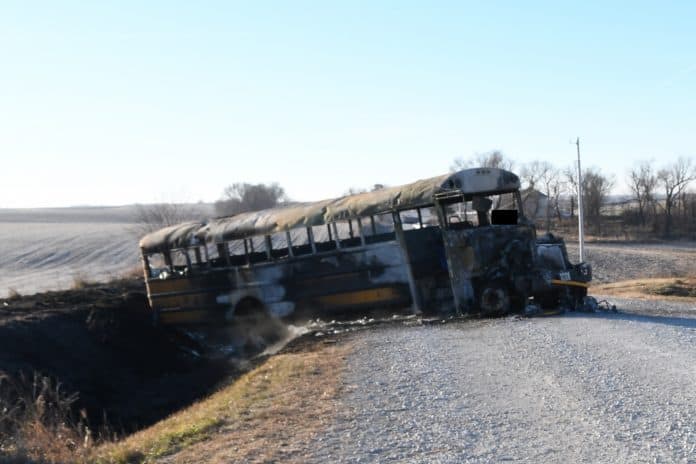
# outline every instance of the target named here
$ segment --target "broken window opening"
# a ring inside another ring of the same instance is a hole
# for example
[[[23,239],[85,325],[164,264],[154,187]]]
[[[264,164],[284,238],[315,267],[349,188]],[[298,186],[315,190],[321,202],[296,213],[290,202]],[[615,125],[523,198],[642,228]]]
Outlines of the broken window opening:
[[[337,248],[340,248],[340,238],[337,224],[334,222],[329,225],[333,234],[333,238]]]
[[[227,252],[229,257],[229,265],[234,265],[234,266],[246,264],[247,262],[247,256],[245,244],[245,240],[241,239],[233,240],[226,243]]]
[[[421,228],[435,227],[439,226],[439,222],[436,210],[434,206],[418,208],[419,219]]]
[[[147,261],[146,265],[149,270],[149,278],[159,278],[161,273],[165,272],[169,272],[169,268],[165,261],[164,255],[161,253],[153,253],[145,256],[145,260]]]
[[[421,229],[421,221],[419,211],[415,209],[410,210],[405,210],[398,212],[403,230],[405,231],[417,229]]]
[[[316,244],[313,233],[312,227],[308,227],[306,228],[307,234],[311,248],[311,253],[313,253],[313,254],[317,252]]]
[[[189,255],[185,249],[173,249],[170,251],[171,261],[171,269],[172,273],[180,276],[184,276],[188,274],[191,267],[191,263]]]
[[[518,223],[518,218],[520,215],[519,201],[514,193],[506,193],[497,195],[473,195],[466,198],[465,201],[448,204],[444,206],[447,223],[446,227],[452,229],[457,229],[475,227],[485,227],[493,225],[513,225]]]
[[[188,249],[190,260],[193,266],[200,267],[206,262],[203,259],[203,255],[199,246],[195,246]]]
[[[247,260],[246,259],[247,264],[252,264],[264,262],[269,260],[268,254],[266,251],[266,241],[264,236],[258,236],[254,237],[247,238],[248,247]]]
[[[333,235],[330,224],[325,225],[311,226],[312,235],[317,253],[324,252],[334,250],[336,249],[336,244],[334,240]]]
[[[286,259],[290,257],[288,238],[287,232],[278,232],[270,235],[271,254],[271,258],[275,260],[282,259]]]
[[[346,248],[353,247],[361,245],[361,241],[359,236],[355,236],[353,231],[352,220],[342,221],[338,221],[334,223],[334,231],[337,237],[339,243],[340,248]]]
[[[463,201],[461,202],[451,203],[444,206],[445,217],[446,221],[446,227],[449,229],[459,229],[475,227],[477,224],[475,214],[471,214],[470,207],[471,209],[470,202]]]
[[[361,218],[357,218],[356,220],[358,231],[361,246],[364,246],[366,244],[365,239],[365,231],[363,230],[363,226]]]
[[[377,215],[371,217],[374,233],[373,235],[366,237],[366,244],[395,240],[396,238],[394,230],[394,219],[392,213],[385,213]]]
[[[304,228],[300,229],[294,229],[289,231],[290,235],[290,240],[292,245],[291,249],[294,256],[300,256],[307,255],[313,253],[313,249],[310,240],[310,228]]]
[[[230,265],[229,258],[229,252],[228,254],[226,243],[218,243],[212,244],[212,243],[207,246],[209,257],[210,262],[213,267],[224,267]]]

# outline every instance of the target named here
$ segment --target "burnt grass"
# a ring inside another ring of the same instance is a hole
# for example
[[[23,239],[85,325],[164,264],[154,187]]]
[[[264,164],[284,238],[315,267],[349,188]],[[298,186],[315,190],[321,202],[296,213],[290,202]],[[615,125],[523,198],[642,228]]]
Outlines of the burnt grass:
[[[0,299],[0,375],[29,378],[38,374],[61,384],[62,392],[79,394],[73,406],[74,413],[86,416],[91,430],[107,428],[121,436],[147,426],[211,392],[223,379],[228,380],[243,373],[230,362],[191,355],[190,342],[175,331],[154,328],[149,322],[143,280],[135,278],[103,284],[87,285],[79,289]]]

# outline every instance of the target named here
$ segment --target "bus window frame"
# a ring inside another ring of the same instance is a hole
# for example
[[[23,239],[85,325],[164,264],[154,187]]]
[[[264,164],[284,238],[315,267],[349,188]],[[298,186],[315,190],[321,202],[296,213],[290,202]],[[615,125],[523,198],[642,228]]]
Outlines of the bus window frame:
[[[356,221],[358,228],[359,235],[362,247],[366,246],[366,243],[363,231],[362,222],[360,217],[356,217]]]
[[[273,234],[261,234],[233,240],[224,241],[216,244],[218,255],[224,259],[224,268],[234,268],[244,266],[251,267],[279,262],[306,258],[319,255],[329,255],[339,250],[359,249],[369,246],[398,241],[396,233],[397,221],[401,223],[401,218],[395,219],[394,215],[406,211],[416,210],[420,213],[420,208],[411,208],[407,210],[388,212],[370,215],[304,227],[311,250],[307,252],[298,254],[292,248],[292,236],[290,228],[277,234],[284,234],[284,238],[289,247],[273,248]],[[203,260],[199,246],[195,245],[190,247],[174,248],[161,252],[165,260],[165,265],[171,276],[184,277],[196,271],[211,267],[210,260]],[[334,248],[319,251],[313,228],[326,226],[329,237],[326,241],[319,243],[332,243]],[[244,249],[243,253],[245,258],[243,264],[233,264],[230,246],[235,240],[240,240]],[[183,251],[187,261],[185,274],[175,271],[170,253]],[[264,258],[257,260],[251,259],[254,253],[261,252],[254,244],[255,239],[259,240],[263,245]],[[380,218],[380,223],[386,226],[390,230],[377,235],[375,215]],[[348,222],[347,237],[342,238],[338,228],[339,222]],[[272,251],[287,250],[287,254],[283,256],[274,256]],[[385,235],[378,240],[370,242],[369,237]],[[365,221],[369,218],[369,232],[364,230]],[[360,238],[359,243],[353,244],[352,239]],[[422,224],[422,213],[417,224]],[[351,240],[348,245],[341,241]],[[201,255],[200,261],[196,255]],[[207,253],[207,248],[203,253]]]
[[[308,237],[308,239],[310,243],[311,253],[312,255],[317,254],[316,241],[315,243],[313,230],[311,226],[308,226],[306,229]]]

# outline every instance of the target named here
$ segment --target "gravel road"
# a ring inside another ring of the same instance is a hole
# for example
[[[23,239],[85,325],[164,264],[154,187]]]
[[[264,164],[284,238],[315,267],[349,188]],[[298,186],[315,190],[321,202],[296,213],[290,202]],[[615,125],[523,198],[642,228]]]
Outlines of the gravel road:
[[[596,284],[641,278],[660,277],[678,277],[696,274],[696,242],[677,242],[668,244],[638,244],[634,243],[622,244],[618,243],[612,244],[591,243],[586,245],[585,249],[586,259],[593,267],[593,280]],[[577,245],[568,244],[567,248],[571,262],[575,263],[579,261],[578,256]]]
[[[575,314],[546,318],[513,318],[370,330],[354,334],[356,348],[351,357],[333,425],[308,445],[308,462],[580,462],[632,463],[637,462],[696,462],[696,306],[687,304],[644,302],[619,300],[620,313]]]

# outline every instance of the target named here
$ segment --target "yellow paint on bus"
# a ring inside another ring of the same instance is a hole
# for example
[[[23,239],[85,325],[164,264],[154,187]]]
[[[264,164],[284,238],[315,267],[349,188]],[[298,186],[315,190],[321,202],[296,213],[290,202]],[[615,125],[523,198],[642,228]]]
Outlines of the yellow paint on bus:
[[[589,288],[590,285],[587,283],[575,281],[568,281],[552,279],[551,283],[555,285],[570,286]]]
[[[341,293],[319,297],[318,301],[322,304],[329,306],[355,305],[384,302],[400,299],[403,295],[396,289],[392,287],[379,288]]]

